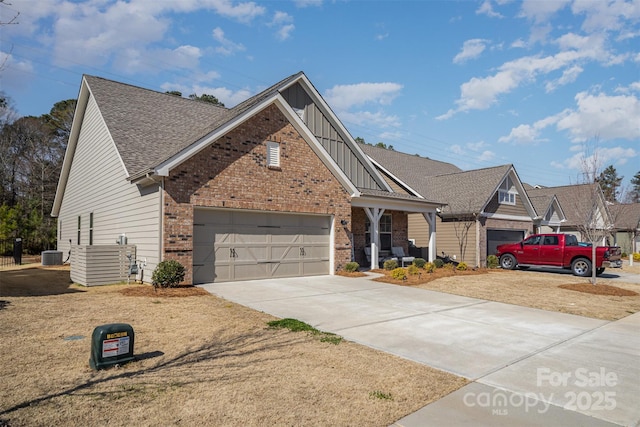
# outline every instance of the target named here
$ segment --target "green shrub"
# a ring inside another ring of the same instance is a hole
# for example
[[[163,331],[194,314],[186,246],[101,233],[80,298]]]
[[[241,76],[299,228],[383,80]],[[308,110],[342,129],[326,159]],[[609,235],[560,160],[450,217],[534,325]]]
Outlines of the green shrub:
[[[468,269],[468,267],[466,263],[465,262],[461,262],[457,265],[456,269],[459,271],[464,271]]]
[[[356,262],[350,262],[346,264],[344,268],[346,272],[354,272],[358,271],[359,267],[360,267],[358,263]]]
[[[432,273],[434,272],[436,268],[435,264],[431,262],[427,262],[424,266],[424,270],[428,273]]]
[[[455,270],[455,268],[454,264],[450,263],[447,263],[443,265],[443,268],[446,270]]]
[[[406,271],[405,269],[400,267],[401,268],[396,268],[391,271],[391,275],[394,279],[398,280],[402,280],[406,279]]]
[[[626,252],[622,252],[621,254],[621,258],[623,258],[623,259],[628,257],[628,254]]]
[[[185,269],[182,264],[175,260],[164,260],[159,263],[153,272],[152,277],[152,283],[154,287],[168,288],[177,287],[180,282],[184,279],[185,273]]]
[[[433,262],[436,268],[442,268],[444,265],[444,261],[440,259],[436,258],[438,259],[433,260],[435,261]]]
[[[407,273],[410,275],[418,275],[420,272],[420,267],[419,269],[416,265],[412,264],[407,269]]]
[[[398,264],[396,260],[394,259],[390,259],[386,261],[385,261],[383,265],[384,269],[387,270],[393,270],[397,268],[398,266]]]
[[[422,258],[415,258],[413,262],[413,266],[414,265],[419,268],[423,268],[426,263],[426,260]]]
[[[491,269],[494,269],[498,267],[499,261],[496,255],[489,255],[487,258],[487,267]]]

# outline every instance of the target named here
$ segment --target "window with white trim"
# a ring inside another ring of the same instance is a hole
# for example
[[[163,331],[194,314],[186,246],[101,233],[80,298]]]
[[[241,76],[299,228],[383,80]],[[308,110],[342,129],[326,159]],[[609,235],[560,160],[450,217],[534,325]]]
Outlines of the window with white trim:
[[[280,168],[280,143],[272,141],[267,141],[267,166],[271,168]]]
[[[383,214],[379,222],[379,226],[380,246],[379,250],[385,250],[390,251],[392,246],[392,214]],[[367,216],[365,224],[365,243],[367,246],[371,246],[371,224]]]
[[[517,190],[513,182],[509,176],[502,182],[502,183],[498,189],[498,202],[501,204],[516,205],[516,200]]]

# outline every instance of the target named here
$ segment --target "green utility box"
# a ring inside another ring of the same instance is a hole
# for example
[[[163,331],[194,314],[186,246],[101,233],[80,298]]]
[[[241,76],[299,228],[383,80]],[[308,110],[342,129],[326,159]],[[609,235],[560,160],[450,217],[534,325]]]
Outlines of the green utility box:
[[[92,369],[98,370],[110,367],[114,365],[127,363],[134,360],[134,333],[133,329],[129,324],[119,323],[113,323],[100,326],[95,328],[92,335],[92,339],[91,356],[89,362]]]

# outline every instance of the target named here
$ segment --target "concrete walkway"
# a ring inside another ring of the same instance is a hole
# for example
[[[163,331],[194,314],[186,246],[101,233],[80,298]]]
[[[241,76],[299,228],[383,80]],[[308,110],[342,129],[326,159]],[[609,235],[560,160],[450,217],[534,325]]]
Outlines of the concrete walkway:
[[[397,422],[396,426],[486,425],[577,426],[637,426],[640,422],[640,313],[612,322],[376,282],[366,278],[347,278],[339,276],[318,276],[314,277],[209,284],[201,286],[215,295],[282,318],[296,318],[324,331],[336,333],[349,340],[471,379],[472,383]]]

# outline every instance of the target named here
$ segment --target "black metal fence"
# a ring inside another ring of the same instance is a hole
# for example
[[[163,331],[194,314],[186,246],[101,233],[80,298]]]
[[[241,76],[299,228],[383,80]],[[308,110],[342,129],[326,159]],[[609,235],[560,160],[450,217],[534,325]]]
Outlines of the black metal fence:
[[[10,239],[0,240],[0,267],[5,267],[15,265],[22,265],[23,241],[21,238],[16,238],[14,239]]]
[[[35,239],[31,238],[27,239],[19,238],[14,238],[10,239],[0,239],[0,267],[4,267],[23,264],[24,258],[28,258],[26,262],[32,262],[38,259],[42,251],[51,249],[51,243],[40,239]]]

